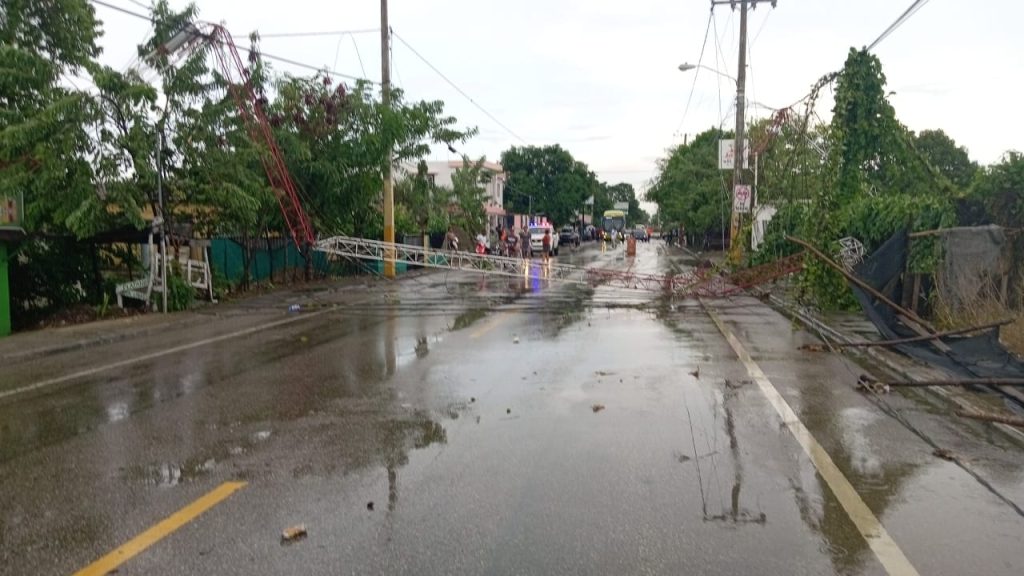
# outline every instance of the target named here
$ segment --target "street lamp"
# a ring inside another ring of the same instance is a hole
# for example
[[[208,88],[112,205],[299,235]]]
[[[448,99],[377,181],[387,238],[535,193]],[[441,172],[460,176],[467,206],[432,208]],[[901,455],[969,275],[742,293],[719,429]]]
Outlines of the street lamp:
[[[733,77],[725,73],[705,65],[699,64],[694,64],[684,63],[679,66],[679,72],[688,72],[699,68],[718,75],[733,81],[738,86],[740,82]],[[725,250],[725,211],[723,206],[722,217],[722,250]],[[735,229],[729,234],[730,238],[735,236]],[[738,174],[739,170],[739,162],[736,162],[737,166],[735,170]],[[734,175],[733,182],[740,181]],[[734,151],[739,150],[738,146],[733,148]],[[725,199],[730,200],[732,196],[727,196]]]
[[[738,78],[701,64],[696,65],[684,63],[679,66],[679,70],[684,72],[698,68],[703,68],[720,76],[733,80],[736,84],[736,126],[734,140],[733,184],[731,229],[730,238],[732,242],[732,251],[737,262],[740,254],[740,245],[735,243],[740,231],[741,215],[737,210],[735,199],[741,185],[744,153],[745,124],[744,126],[745,58],[746,44],[745,40],[746,30],[746,3],[742,3],[742,9],[740,56],[738,67]],[[723,231],[723,250],[724,248],[724,229]]]
[[[699,68],[706,70],[729,79],[733,80],[735,83],[736,78],[728,74],[722,72],[718,70],[705,65],[699,64],[682,63],[678,67],[679,71],[685,72]]]

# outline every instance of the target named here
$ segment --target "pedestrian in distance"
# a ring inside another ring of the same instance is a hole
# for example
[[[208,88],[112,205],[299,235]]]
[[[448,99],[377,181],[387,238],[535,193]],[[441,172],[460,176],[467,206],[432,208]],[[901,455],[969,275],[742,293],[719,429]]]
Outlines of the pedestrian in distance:
[[[449,250],[458,251],[458,238],[452,226],[449,226],[445,238],[444,245],[444,249]]]
[[[542,241],[542,257],[544,262],[548,262],[550,258],[552,238],[550,229],[546,229]]]
[[[520,239],[520,245],[521,255],[523,259],[528,259],[532,257],[531,242],[530,234],[528,228],[522,228],[519,233]]]

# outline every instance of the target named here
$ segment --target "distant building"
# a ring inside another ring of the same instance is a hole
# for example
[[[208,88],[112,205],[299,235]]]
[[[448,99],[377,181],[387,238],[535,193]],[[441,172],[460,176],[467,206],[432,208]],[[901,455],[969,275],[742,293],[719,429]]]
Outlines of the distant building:
[[[486,192],[484,206],[488,219],[488,231],[493,231],[499,224],[506,226],[506,213],[503,207],[503,200],[507,176],[500,164],[488,161],[484,163],[483,168],[490,176],[489,182],[484,185]],[[453,175],[456,170],[463,167],[463,160],[455,160],[451,161],[426,161],[428,181],[435,186],[451,188]],[[402,164],[402,171],[413,176],[417,171],[417,162]]]

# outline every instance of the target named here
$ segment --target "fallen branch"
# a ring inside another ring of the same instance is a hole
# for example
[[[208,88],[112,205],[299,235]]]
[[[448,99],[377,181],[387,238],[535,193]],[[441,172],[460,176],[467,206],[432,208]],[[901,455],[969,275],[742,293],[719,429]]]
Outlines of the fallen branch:
[[[1002,386],[1024,386],[1024,378],[976,378],[972,379],[940,380],[904,381],[893,381],[885,382],[885,384],[894,387],[916,387],[939,386],[960,386],[979,385]]]
[[[856,285],[901,314],[920,324],[930,332],[934,332],[934,327],[915,313],[900,306],[858,277],[850,273],[808,242],[798,238],[787,235],[785,238],[789,241],[803,246],[827,265],[834,269],[842,275],[850,282]]]
[[[993,322],[988,324],[957,329],[940,332],[928,335],[889,340],[842,343],[836,343],[832,346],[839,347],[863,347],[890,346],[936,339],[943,337],[956,335],[995,328],[1012,323],[1015,319],[1005,319],[997,322]]]
[[[974,411],[961,410],[957,410],[955,415],[963,417],[979,420],[999,423],[1012,426],[1024,428],[1024,419],[1015,417]]]

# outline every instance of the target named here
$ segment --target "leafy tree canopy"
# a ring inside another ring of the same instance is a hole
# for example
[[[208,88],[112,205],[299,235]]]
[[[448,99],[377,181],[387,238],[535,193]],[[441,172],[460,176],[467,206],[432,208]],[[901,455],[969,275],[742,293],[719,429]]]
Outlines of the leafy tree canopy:
[[[518,213],[528,213],[531,196],[533,213],[547,215],[550,220],[560,225],[574,221],[577,213],[583,210],[583,203],[592,195],[596,195],[601,188],[595,175],[586,164],[573,158],[571,154],[558,145],[540,147],[534,146],[513,147],[502,154],[501,163],[508,176],[506,187],[506,204]]]

